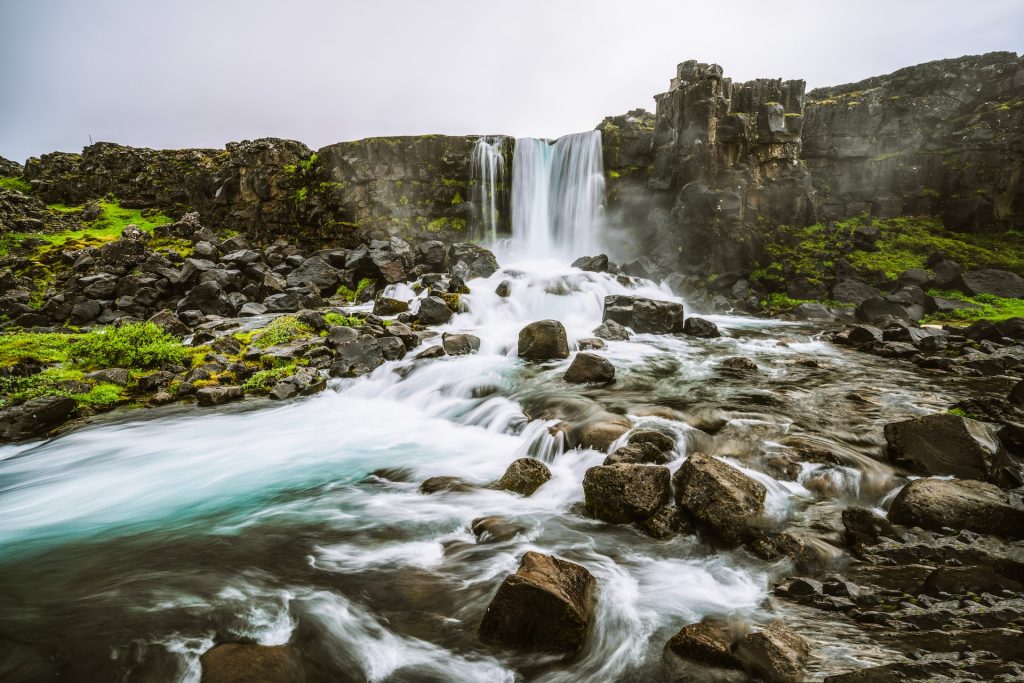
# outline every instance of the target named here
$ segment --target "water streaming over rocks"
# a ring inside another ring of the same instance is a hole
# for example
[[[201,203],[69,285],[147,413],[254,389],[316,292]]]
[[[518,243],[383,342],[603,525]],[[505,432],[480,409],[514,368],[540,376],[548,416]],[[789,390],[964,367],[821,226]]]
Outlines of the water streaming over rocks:
[[[713,614],[760,622],[787,612],[814,643],[813,676],[877,660],[883,653],[846,627],[830,625],[768,600],[771,579],[785,564],[760,561],[744,550],[717,550],[691,534],[659,542],[628,526],[611,526],[584,516],[582,482],[586,469],[602,463],[605,453],[569,447],[562,424],[605,413],[625,418],[635,429],[655,427],[673,436],[672,472],[695,450],[721,456],[765,485],[767,515],[825,539],[821,521],[851,501],[874,506],[898,483],[877,459],[882,422],[936,410],[956,399],[955,386],[937,396],[932,377],[820,341],[816,329],[794,323],[713,316],[724,336],[710,339],[647,334],[608,343],[603,353],[617,368],[614,385],[578,387],[561,381],[570,360],[527,364],[516,357],[516,334],[528,321],[561,320],[572,347],[601,323],[604,297],[615,293],[678,301],[658,283],[569,268],[564,259],[522,258],[522,253],[580,255],[599,212],[600,135],[587,133],[557,141],[519,140],[515,158],[515,239],[499,257],[499,272],[470,281],[464,309],[439,331],[470,332],[482,340],[478,354],[388,362],[365,377],[332,381],[330,391],[280,404],[257,401],[195,413],[174,406],[122,414],[51,441],[0,448],[0,645],[14,680],[44,680],[59,668],[68,681],[199,680],[199,656],[215,642],[237,640],[294,645],[332,680],[405,681],[622,681],[657,679],[664,642],[683,625]],[[484,611],[501,581],[530,549],[584,565],[598,580],[596,618],[582,650],[570,659],[489,649],[475,635]],[[454,475],[478,484],[496,480],[514,459],[528,454],[547,461],[553,477],[528,498],[486,488],[424,496],[418,486],[427,477]],[[764,462],[800,446],[826,447],[841,465],[803,464],[796,481],[777,481]],[[502,516],[520,532],[479,541],[469,529],[474,518]],[[757,362],[752,375],[721,370],[721,359],[740,355]],[[406,285],[393,285],[385,294],[407,300],[417,296]],[[494,292],[507,279],[509,296]]]
[[[473,187],[473,200],[476,213],[474,229],[477,238],[492,242],[497,242],[500,227],[508,220],[501,213],[507,199],[507,188],[505,151],[508,146],[508,138],[501,136],[485,136],[478,139],[471,158],[471,176],[475,183]]]

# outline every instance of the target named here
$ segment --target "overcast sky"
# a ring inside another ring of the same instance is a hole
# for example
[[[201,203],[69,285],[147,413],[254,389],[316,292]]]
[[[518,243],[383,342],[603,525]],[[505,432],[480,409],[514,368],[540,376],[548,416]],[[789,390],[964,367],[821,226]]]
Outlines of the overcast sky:
[[[391,1],[213,0],[0,0],[0,155],[19,161],[52,150],[78,151],[92,139],[152,147],[221,147],[227,141],[269,136],[296,138],[315,148],[337,141],[373,136],[432,133],[457,134],[497,133],[551,137],[592,128],[604,117],[642,106],[653,111],[652,95],[665,90],[678,62],[691,58],[718,63],[736,80],[764,77],[805,78],[810,87],[850,82],[924,61],[997,50],[1024,50],[1024,3],[1020,0],[901,0],[842,2],[757,0],[646,2],[639,0]]]

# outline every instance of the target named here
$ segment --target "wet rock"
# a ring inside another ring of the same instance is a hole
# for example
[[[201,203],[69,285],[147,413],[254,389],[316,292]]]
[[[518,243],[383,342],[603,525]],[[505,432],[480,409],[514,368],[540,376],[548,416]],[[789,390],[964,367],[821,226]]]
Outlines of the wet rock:
[[[480,345],[480,338],[470,334],[462,334],[444,333],[442,337],[442,346],[446,354],[451,356],[468,355],[479,351]]]
[[[509,540],[526,531],[527,527],[498,516],[491,516],[474,519],[471,523],[470,529],[477,539],[477,543],[500,542]]]
[[[638,523],[639,528],[651,537],[660,540],[669,539],[680,533],[692,531],[692,527],[682,511],[675,505],[669,504],[661,507],[650,517]]]
[[[217,406],[244,398],[244,390],[239,386],[213,386],[200,388],[196,392],[196,400],[200,406]]]
[[[446,355],[442,345],[432,345],[415,355],[414,359],[433,359],[442,357]]]
[[[842,521],[844,528],[844,539],[847,545],[854,548],[859,548],[876,544],[881,537],[892,538],[898,537],[890,522],[886,519],[863,507],[851,506],[842,511]]]
[[[316,393],[326,388],[326,381],[315,368],[308,367],[301,367],[291,376],[280,381],[269,392],[270,397],[277,400],[284,400],[296,396]]]
[[[330,327],[325,340],[328,346],[334,348],[340,347],[341,345],[359,338],[360,333],[357,329],[352,327],[339,325]]]
[[[586,472],[583,483],[585,498],[585,507],[588,514],[600,520],[615,524],[640,522],[650,517],[671,498],[670,471],[666,467],[631,464],[614,464],[589,468]]]
[[[684,305],[674,302],[664,301],[621,295],[610,295],[605,297],[603,320],[612,320],[639,333],[667,334],[684,331]]]
[[[876,327],[864,325],[857,325],[849,328],[848,340],[854,343],[862,344],[882,341],[882,331]]]
[[[297,293],[293,291],[288,291],[270,295],[264,299],[263,304],[268,311],[277,313],[282,312],[296,312],[302,307],[302,303]]]
[[[519,331],[518,342],[518,356],[530,361],[544,361],[556,359],[563,359],[569,357],[569,350],[566,332],[564,327],[560,322],[553,320],[544,320],[531,323]]]
[[[619,448],[607,457],[603,463],[605,465],[611,465],[620,463],[637,464],[665,464],[671,459],[666,453],[650,443],[641,442],[628,444]]]
[[[613,320],[606,320],[591,332],[600,339],[611,341],[627,341],[630,337],[630,333],[624,326]]]
[[[606,358],[596,354],[585,352],[578,352],[564,375],[565,381],[571,383],[593,383],[606,384],[614,380],[615,368]]]
[[[247,302],[240,307],[238,314],[241,317],[249,317],[261,315],[267,313],[267,307],[262,304],[255,302]]]
[[[741,669],[741,663],[733,651],[738,639],[738,627],[722,619],[706,616],[701,622],[686,625],[671,638],[666,645],[666,649],[679,657],[704,665],[729,669]]]
[[[738,655],[749,670],[755,673],[768,683],[800,683],[805,680],[805,666],[811,650],[809,643],[803,638],[786,627],[780,622],[774,622],[762,630],[748,635],[738,646]]]
[[[924,416],[905,421],[887,424],[884,428],[888,457],[895,464],[919,474],[941,476],[951,475],[957,477],[998,483],[1003,480],[1002,468],[1014,465],[999,442],[984,423],[947,413]]]
[[[600,451],[607,452],[608,448],[621,436],[629,430],[630,426],[626,420],[609,416],[605,418],[597,418],[587,422],[579,428],[578,433],[577,445],[583,448],[588,448]]]
[[[602,339],[594,337],[589,338],[582,338],[578,339],[577,343],[580,350],[602,350],[608,347],[607,345]]]
[[[918,321],[923,315],[923,308],[919,311],[900,302],[893,301],[880,297],[874,297],[863,301],[855,310],[854,315],[856,320],[868,323],[883,322],[889,320],[909,320]]]
[[[379,342],[372,336],[364,334],[352,341],[345,342],[339,345],[330,367],[330,373],[332,377],[356,377],[367,374],[384,363],[384,356]]]
[[[200,657],[201,673],[201,683],[249,683],[257,680],[263,683],[301,683],[307,680],[303,661],[297,649],[287,645],[270,646],[247,643],[223,643],[213,647]]]
[[[373,314],[379,316],[393,316],[409,310],[409,305],[407,302],[383,296],[378,296],[375,300],[373,310]]]
[[[488,277],[498,270],[498,263],[493,253],[486,249],[477,245],[469,243],[460,243],[451,245],[448,252],[449,271],[452,275],[456,275],[466,280],[478,277],[484,278]]]
[[[497,286],[495,290],[495,294],[500,297],[505,298],[509,297],[511,293],[511,281],[506,279],[501,281]]]
[[[501,478],[491,486],[493,488],[513,492],[523,496],[530,496],[542,485],[552,478],[551,472],[544,463],[534,458],[520,458],[511,463]]]
[[[880,296],[878,290],[858,280],[841,280],[833,287],[832,294],[833,300],[845,303],[859,304],[869,299]]]
[[[976,566],[960,567],[937,567],[927,578],[920,588],[920,592],[930,595],[937,596],[944,594],[957,595],[973,593],[979,595],[985,593],[998,594],[1004,591],[1020,593],[1024,588],[1020,580],[1007,576],[988,565],[980,564]],[[1024,579],[1024,575],[1017,578]]]
[[[723,360],[720,364],[721,367],[729,370],[745,372],[756,371],[758,368],[757,364],[753,361],[744,357],[730,357]]]
[[[629,435],[628,440],[628,444],[650,444],[663,453],[674,451],[676,444],[675,438],[668,434],[652,429],[641,429]]]
[[[1024,538],[1024,509],[1011,504],[1008,495],[994,485],[972,480],[917,479],[909,483],[897,495],[890,506],[889,517],[893,523],[939,531],[944,528],[965,529],[981,533],[989,533],[1013,539]]]
[[[77,409],[77,405],[74,399],[64,396],[42,396],[0,411],[0,440],[14,440],[40,437],[62,424],[71,418]]]
[[[394,337],[384,337],[377,340],[383,357],[387,361],[399,360],[405,356],[407,352],[406,346],[401,339]]]
[[[518,570],[504,580],[486,611],[480,627],[480,640],[506,647],[545,651],[574,652],[582,646],[593,618],[596,587],[596,580],[585,567],[568,561],[534,552],[526,552]]]
[[[676,502],[717,538],[726,544],[735,545],[752,535],[756,520],[763,514],[766,490],[763,485],[722,461],[700,453],[694,453],[686,460],[673,477]]]
[[[439,325],[447,323],[454,314],[443,299],[437,296],[428,296],[420,301],[417,317],[420,323],[424,325]]]
[[[593,272],[609,272],[609,260],[607,255],[601,254],[593,257],[584,256],[577,259],[571,264],[571,267],[580,269],[584,271]]]
[[[425,479],[420,486],[420,492],[424,494],[431,494],[445,492],[450,492],[461,493],[477,490],[481,487],[476,484],[469,482],[459,477],[449,476],[438,476]]]
[[[716,338],[722,336],[716,324],[711,321],[701,318],[692,316],[685,319],[682,331],[685,335],[702,338]]]
[[[1024,298],[1024,278],[1012,272],[993,269],[981,269],[966,272],[961,276],[967,292],[973,295],[988,294],[1009,298]]]

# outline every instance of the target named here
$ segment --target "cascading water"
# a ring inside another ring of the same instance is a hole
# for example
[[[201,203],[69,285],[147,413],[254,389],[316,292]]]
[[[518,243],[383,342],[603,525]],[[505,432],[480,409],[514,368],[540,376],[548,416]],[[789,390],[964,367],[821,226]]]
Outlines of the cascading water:
[[[505,176],[506,171],[505,150],[507,138],[500,136],[486,136],[478,139],[471,157],[471,177],[475,183],[472,195],[476,212],[474,231],[475,237],[493,244],[498,240],[499,227],[503,219],[501,212],[507,192]]]
[[[517,138],[513,162],[512,195],[512,223],[513,247],[534,258],[552,257],[564,260],[595,253],[597,246],[604,201],[604,185],[601,131],[590,131],[560,137],[555,142],[533,138]]]

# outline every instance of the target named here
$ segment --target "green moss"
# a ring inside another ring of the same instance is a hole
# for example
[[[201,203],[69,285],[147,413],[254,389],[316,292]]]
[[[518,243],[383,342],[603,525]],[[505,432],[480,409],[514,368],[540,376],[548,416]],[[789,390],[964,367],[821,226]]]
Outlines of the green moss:
[[[930,290],[929,295],[959,300],[974,304],[977,308],[966,308],[940,313],[931,314],[925,317],[924,322],[935,323],[967,323],[982,319],[998,321],[1019,317],[1024,317],[1024,299],[1014,298],[1006,298],[993,295],[983,294],[968,296],[960,292]]]
[[[0,367],[6,367],[25,362],[33,362],[43,364],[61,363],[67,361],[70,344],[79,335],[59,333],[6,333],[0,335]]]
[[[0,180],[0,188],[23,193],[28,195],[31,191],[31,185],[22,177],[2,177]]]
[[[293,316],[286,315],[276,318],[266,327],[250,333],[248,339],[243,339],[243,335],[238,335],[239,339],[259,349],[265,349],[290,342],[302,338],[313,335],[313,330]]]
[[[465,230],[467,226],[467,220],[460,218],[455,218],[441,217],[427,222],[426,229],[431,232],[441,232],[446,230],[459,231]]]
[[[296,190],[294,197],[296,203],[300,203],[305,202],[308,196],[309,191],[307,187],[301,187]]]
[[[363,292],[363,291],[375,283],[371,278],[363,278],[358,282],[355,291],[342,284],[337,290],[335,296],[343,298],[353,304]]]
[[[85,368],[107,368],[112,367],[135,368],[148,368],[181,363],[186,356],[185,349],[181,341],[170,335],[152,322],[126,324],[116,327],[101,328],[73,338],[68,348],[68,357],[74,366]]]
[[[290,364],[258,371],[245,381],[242,386],[245,391],[249,393],[268,393],[280,381],[294,374],[297,368],[297,363],[288,363]]]
[[[361,327],[364,321],[360,318],[346,315],[332,311],[325,314],[324,317],[326,323],[331,326],[356,327]]]
[[[459,205],[463,203],[462,195],[458,192],[456,192],[451,202],[452,205]]]

